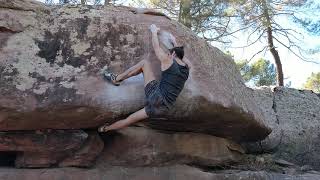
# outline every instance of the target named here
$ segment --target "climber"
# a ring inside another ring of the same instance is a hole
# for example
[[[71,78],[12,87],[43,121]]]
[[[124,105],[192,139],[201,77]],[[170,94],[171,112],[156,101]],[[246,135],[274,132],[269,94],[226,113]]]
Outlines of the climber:
[[[184,57],[184,51],[183,47],[178,47],[174,37],[170,37],[174,46],[167,54],[160,46],[158,36],[159,29],[156,25],[152,24],[150,28],[152,36],[152,43],[155,53],[161,64],[161,71],[162,73],[160,81],[156,79],[154,73],[151,68],[151,63],[147,60],[143,60],[127,70],[123,73],[118,75],[113,73],[107,72],[104,75],[107,80],[116,86],[120,85],[122,81],[130,77],[143,73],[144,79],[144,87],[146,98],[146,103],[144,108],[130,115],[125,119],[116,122],[110,125],[106,124],[100,127],[97,131],[104,132],[111,130],[115,130],[126,127],[141,120],[149,118],[159,118],[166,114],[173,105],[178,95],[180,94],[189,75],[189,68],[191,67],[191,63]]]

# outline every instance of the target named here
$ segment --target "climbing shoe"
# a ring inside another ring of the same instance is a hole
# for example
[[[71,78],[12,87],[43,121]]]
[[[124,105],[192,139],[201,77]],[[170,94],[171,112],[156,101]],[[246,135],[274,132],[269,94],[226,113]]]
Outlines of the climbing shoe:
[[[104,74],[103,72],[104,79],[105,79],[111,83],[116,86],[119,86],[121,83],[121,81],[117,81],[116,79],[118,75],[110,72],[105,72]]]

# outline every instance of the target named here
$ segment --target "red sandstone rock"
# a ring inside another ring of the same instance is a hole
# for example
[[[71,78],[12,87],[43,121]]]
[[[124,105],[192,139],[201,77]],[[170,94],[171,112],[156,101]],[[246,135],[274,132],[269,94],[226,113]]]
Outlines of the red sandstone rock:
[[[0,151],[7,151],[28,152],[61,152],[79,149],[89,136],[83,131],[79,130],[45,130],[43,131],[32,131],[10,132],[0,132]]]
[[[90,132],[87,140],[77,152],[65,159],[61,162],[59,164],[60,167],[68,167],[72,166],[79,167],[89,167],[93,166],[96,159],[99,156],[102,151],[104,147],[104,143],[96,132]],[[110,148],[112,147],[108,147],[106,148]]]
[[[193,133],[175,133],[161,132],[144,128],[132,127],[121,130],[117,133],[107,133],[103,137],[106,144],[106,147],[103,152],[99,157],[98,164],[106,164],[118,166],[134,167],[141,166],[159,166],[177,164],[190,164],[202,166],[217,166],[224,165],[240,161],[244,151],[240,145],[228,140],[208,135]]]
[[[85,167],[90,167],[94,165],[95,160],[102,150],[104,146],[104,144],[100,137],[97,133],[91,132],[88,134],[81,130],[45,130],[41,131],[30,131],[8,132],[0,132],[0,153],[16,152],[15,167],[31,168],[48,167],[60,165],[64,167],[68,166]]]
[[[41,152],[22,152],[18,153],[18,154],[15,161],[15,167],[20,168],[48,168],[54,166],[60,161],[69,155],[70,157],[71,153],[72,152],[53,152],[55,151],[49,152],[43,152],[39,151]]]

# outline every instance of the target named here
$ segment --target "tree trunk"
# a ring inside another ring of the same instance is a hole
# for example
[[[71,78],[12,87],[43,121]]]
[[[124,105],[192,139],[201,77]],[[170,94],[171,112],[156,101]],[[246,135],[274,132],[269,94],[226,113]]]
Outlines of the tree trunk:
[[[182,8],[182,2],[180,0],[179,13],[178,18],[178,22],[182,22],[181,19],[182,14],[181,16]]]
[[[267,28],[268,44],[270,51],[274,58],[277,70],[277,85],[280,86],[284,86],[284,83],[282,65],[279,54],[274,45],[273,40],[272,30],[270,18],[268,11],[267,4],[266,6],[266,1],[263,1],[264,15],[266,19],[267,24]]]
[[[106,6],[110,4],[110,0],[105,0],[105,4],[104,5]]]
[[[81,4],[83,5],[86,4],[86,0],[81,0]]]
[[[179,22],[180,22],[186,26],[186,27],[191,28],[192,24],[191,23],[191,4],[192,0],[181,0],[180,5]]]
[[[283,73],[282,66],[281,62],[280,57],[277,50],[275,48],[273,42],[272,34],[272,30],[271,27],[268,27],[267,31],[268,37],[268,45],[270,49],[270,51],[272,54],[274,58],[277,69],[277,85],[280,86],[284,86],[283,77]]]

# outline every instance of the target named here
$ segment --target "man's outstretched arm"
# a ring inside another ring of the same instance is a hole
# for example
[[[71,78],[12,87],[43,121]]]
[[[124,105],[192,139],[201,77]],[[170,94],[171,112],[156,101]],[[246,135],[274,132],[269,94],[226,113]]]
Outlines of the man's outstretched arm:
[[[161,48],[159,43],[158,36],[158,31],[160,30],[156,25],[153,24],[150,26],[150,30],[152,34],[152,44],[156,55],[159,60],[162,61],[166,60],[167,55],[166,54]]]

